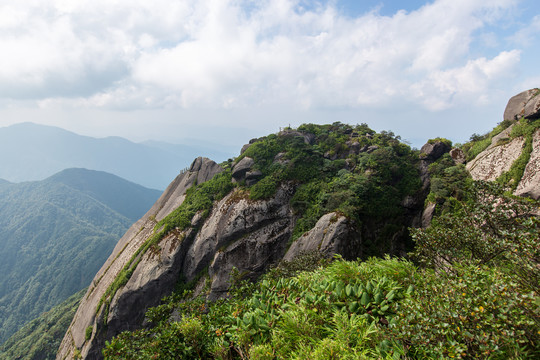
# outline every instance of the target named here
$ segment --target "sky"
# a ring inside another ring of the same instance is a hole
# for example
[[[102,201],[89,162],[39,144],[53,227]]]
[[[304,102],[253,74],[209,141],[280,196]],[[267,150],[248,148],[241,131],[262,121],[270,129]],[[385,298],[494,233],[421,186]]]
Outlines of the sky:
[[[84,135],[97,137],[122,136],[133,141],[158,140],[176,143],[205,143],[237,154],[242,145],[250,139],[276,132],[286,126],[295,127],[303,123],[366,123],[376,131],[390,130],[417,149],[430,138],[441,136],[463,143],[474,133],[486,133],[500,121],[508,99],[517,93],[540,85],[540,3],[536,0],[437,0],[429,1],[343,0],[315,1],[293,0],[47,0],[0,0],[0,126],[29,122],[57,126]]]

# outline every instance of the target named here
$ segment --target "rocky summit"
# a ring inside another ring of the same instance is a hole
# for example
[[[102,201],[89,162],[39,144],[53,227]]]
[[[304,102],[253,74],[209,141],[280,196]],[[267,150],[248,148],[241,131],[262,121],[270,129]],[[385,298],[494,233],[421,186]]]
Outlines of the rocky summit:
[[[178,175],[151,209],[126,232],[92,282],[77,311],[59,349],[56,359],[102,359],[104,344],[123,331],[140,329],[149,325],[144,315],[149,308],[159,305],[162,298],[187,287],[210,301],[227,296],[233,272],[241,274],[244,279],[255,280],[280,261],[290,261],[303,254],[316,252],[328,257],[338,253],[348,260],[386,254],[403,255],[413,248],[408,228],[429,225],[432,216],[449,196],[459,197],[460,190],[452,185],[470,179],[469,171],[473,178],[500,182],[520,195],[539,197],[539,166],[540,130],[535,122],[539,92],[535,88],[511,99],[505,112],[504,120],[493,133],[480,137],[462,148],[453,148],[447,139],[432,139],[419,151],[413,150],[391,132],[377,133],[364,124],[354,126],[338,123],[327,125],[307,124],[251,141],[243,147],[238,158],[219,164],[207,158],[197,158],[188,170]]]

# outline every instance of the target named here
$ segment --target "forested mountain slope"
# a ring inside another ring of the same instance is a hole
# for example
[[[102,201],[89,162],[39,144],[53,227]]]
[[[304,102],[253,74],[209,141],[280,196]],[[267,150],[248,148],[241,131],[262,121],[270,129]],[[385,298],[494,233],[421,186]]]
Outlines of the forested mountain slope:
[[[81,289],[87,286],[122,234],[135,219],[143,215],[159,195],[158,191],[145,188],[110,174],[82,169],[70,169],[39,182],[13,183],[0,184],[0,288],[0,343],[4,341],[22,325]],[[127,205],[122,204],[128,199]]]
[[[0,359],[11,360],[15,359],[20,360],[50,360],[54,359],[59,345],[63,335],[68,327],[80,301],[86,290],[83,289],[38,317],[27,323],[7,340],[4,344],[0,346]]]

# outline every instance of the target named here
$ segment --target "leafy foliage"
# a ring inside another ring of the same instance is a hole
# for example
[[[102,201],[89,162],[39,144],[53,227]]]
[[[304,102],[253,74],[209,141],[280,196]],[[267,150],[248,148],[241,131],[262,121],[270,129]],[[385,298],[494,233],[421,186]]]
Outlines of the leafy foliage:
[[[417,244],[414,255],[425,265],[446,269],[455,264],[482,265],[495,265],[507,268],[525,285],[529,286],[531,291],[539,291],[540,271],[538,267],[540,256],[538,241],[540,237],[540,223],[537,217],[531,216],[535,210],[535,205],[531,200],[505,195],[501,186],[495,183],[475,182],[470,200],[456,208],[454,212],[446,214],[435,220],[430,228],[413,230],[413,237]]]
[[[398,322],[397,330],[401,337],[414,344],[409,350],[421,358],[453,357],[458,358],[537,358],[540,354],[540,312],[538,295],[540,280],[540,249],[537,242],[540,237],[540,220],[533,214],[538,208],[538,202],[511,196],[504,193],[500,185],[493,183],[475,182],[468,200],[434,221],[430,228],[413,230],[413,238],[418,242],[414,255],[420,262],[428,267],[418,281],[417,302],[407,300],[402,305],[402,322]]]
[[[493,137],[499,134],[513,124],[514,122],[509,120],[505,120],[500,123],[490,132],[483,135],[474,134],[470,137],[470,141],[462,146],[462,150],[464,151],[467,162],[473,159],[479,154],[487,148],[492,142]]]
[[[429,138],[428,143],[432,144],[436,143],[441,142],[448,146],[448,147],[452,147],[452,141],[448,139],[440,137],[436,137],[438,138],[430,139]]]
[[[281,182],[292,182],[297,185],[296,192],[291,203],[295,212],[299,217],[293,235],[295,239],[314,226],[317,220],[326,213],[337,211],[358,222],[367,218],[377,218],[393,216],[398,224],[404,210],[398,205],[406,196],[414,194],[420,187],[418,172],[415,167],[417,155],[391,132],[376,133],[364,124],[353,126],[337,122],[330,125],[303,124],[296,131],[290,130],[263,138],[251,145],[242,156],[249,156],[255,160],[255,167],[263,173],[264,177],[250,188],[250,197],[255,200],[267,198],[273,195]],[[312,141],[306,141],[310,136]]]
[[[391,330],[392,338],[399,338],[406,348],[408,356],[415,359],[441,359],[445,358],[468,359],[500,359],[536,359],[540,353],[538,346],[539,337],[538,310],[538,297],[536,293],[527,292],[506,273],[497,268],[484,265],[480,266],[464,265],[458,264],[452,267],[452,272],[438,272],[427,268],[416,278],[414,295],[405,299],[400,305],[398,310],[399,316]]]
[[[418,246],[413,254],[423,267],[418,268],[408,261],[389,258],[379,259],[372,258],[362,262],[337,260],[329,264],[322,262],[320,257],[309,255],[272,270],[256,284],[245,282],[238,276],[231,280],[230,298],[209,303],[202,297],[192,298],[189,292],[164,299],[164,304],[149,311],[146,316],[154,328],[124,333],[109,342],[103,354],[109,359],[171,359],[178,357],[189,359],[358,359],[404,358],[413,359],[476,359],[537,358],[540,354],[540,311],[538,294],[540,253],[537,242],[540,234],[539,219],[530,213],[538,207],[538,203],[506,195],[498,185],[478,182],[473,184],[463,201],[455,200],[454,206],[433,222],[430,228],[412,231]]]
[[[104,352],[106,359],[141,359],[145,358],[166,359],[178,358],[193,359],[229,359],[238,358],[273,359],[277,358],[326,359],[329,354],[339,350],[344,358],[357,358],[361,356],[374,359],[392,352],[387,341],[381,338],[377,329],[395,318],[395,308],[398,301],[406,296],[412,288],[405,288],[395,280],[402,276],[408,276],[414,269],[410,263],[389,259],[383,261],[373,259],[363,263],[338,261],[327,267],[308,272],[302,272],[291,278],[272,276],[272,272],[256,285],[239,282],[239,288],[232,292],[232,298],[207,304],[200,298],[189,301],[177,300],[174,306],[182,311],[183,317],[180,321],[170,321],[161,314],[161,320],[154,329],[122,334],[110,342]],[[170,312],[171,306],[161,306],[161,311]],[[156,321],[156,310],[150,316]]]
[[[469,173],[463,164],[456,164],[448,153],[429,165],[428,170],[430,177],[430,192],[426,199],[426,203],[434,203],[438,205],[438,213],[443,212],[449,209],[455,200],[464,200],[472,183],[472,179]]]

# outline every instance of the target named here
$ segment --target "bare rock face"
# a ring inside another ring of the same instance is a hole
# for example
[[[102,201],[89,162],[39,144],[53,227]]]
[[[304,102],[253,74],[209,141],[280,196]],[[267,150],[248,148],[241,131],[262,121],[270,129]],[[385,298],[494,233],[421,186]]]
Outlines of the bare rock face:
[[[243,158],[233,167],[232,174],[234,181],[239,182],[245,179],[247,172],[251,170],[251,168],[255,163],[253,159],[247,156]]]
[[[461,149],[457,148],[453,148],[449,153],[452,158],[453,159],[455,164],[464,164],[466,160],[464,153]]]
[[[520,196],[527,196],[536,199],[540,199],[540,129],[537,129],[533,136],[533,151],[527,164],[522,178],[515,191],[514,194]]]
[[[436,204],[430,202],[425,208],[422,214],[421,220],[421,224],[422,228],[426,228],[430,225],[433,218],[435,212]]]
[[[310,133],[302,132],[294,130],[284,130],[279,133],[280,136],[295,137],[302,138],[305,143],[308,144],[313,144],[315,140],[315,135]]]
[[[475,180],[494,181],[505,172],[509,170],[513,163],[521,154],[525,140],[521,137],[514,139],[508,143],[497,146],[497,140],[493,137],[492,145],[482,152],[465,166]]]
[[[351,257],[360,256],[357,252],[360,248],[361,238],[353,231],[349,222],[344,216],[336,213],[330,213],[321,217],[314,228],[304,234],[293,243],[285,255],[283,260],[290,261],[302,253],[319,252],[329,257],[334,254],[342,254],[345,256],[350,255]]]
[[[441,157],[444,154],[450,151],[450,146],[445,143],[440,141],[434,142],[429,142],[422,146],[420,151],[422,155],[421,156],[426,160],[430,161],[434,161]]]
[[[180,250],[177,239],[185,234],[177,234],[171,235],[160,244],[161,248],[148,252],[142,260],[124,289],[118,292],[111,304],[111,308],[108,315],[109,326],[105,328],[104,323],[105,310],[103,306],[97,311],[102,298],[106,291],[127,263],[146,240],[153,235],[156,223],[178,207],[184,200],[186,190],[197,182],[204,182],[223,170],[214,162],[205,158],[198,158],[193,163],[189,171],[180,174],[169,186],[149,211],[127,231],[125,235],[120,239],[112,253],[103,266],[96,275],[83,299],[61,344],[56,359],[73,359],[78,351],[86,359],[102,359],[101,351],[104,341],[115,335],[121,330],[125,330],[124,326],[131,328],[130,320],[122,317],[120,304],[124,306],[123,300],[128,298],[127,294],[133,293],[133,289],[140,288],[149,296],[143,305],[139,303],[142,297],[132,299],[127,310],[134,310],[134,317],[139,317],[143,310],[137,312],[135,307],[139,306],[143,308],[159,299],[160,293],[152,294],[157,288],[155,281],[168,283],[160,274],[167,274],[174,270],[178,265],[173,256]],[[85,337],[86,329],[92,326],[92,336],[88,341]],[[161,259],[157,265],[157,258]]]
[[[526,140],[522,137],[515,138],[508,142],[508,139],[515,123],[499,134],[493,137],[490,145],[474,159],[467,164],[466,166],[474,180],[494,181],[509,170],[522,153]],[[514,192],[515,195],[530,197],[536,199],[540,199],[540,129],[537,129],[533,135],[532,151],[528,162],[526,165],[523,175]],[[522,118],[533,119],[540,117],[540,89],[531,89],[516,95],[510,99],[504,113],[504,119],[514,121]]]
[[[523,92],[512,97],[509,101],[504,112],[503,120],[518,120],[523,117],[532,119],[540,117],[540,96],[538,96],[540,93],[540,89],[531,89]]]
[[[283,258],[286,249],[294,227],[294,219],[290,205],[290,200],[293,194],[293,188],[286,185],[279,188],[275,196],[267,200],[259,201],[254,201],[247,199],[233,200],[235,196],[234,192],[219,202],[199,233],[187,255],[184,267],[184,273],[187,279],[193,279],[199,271],[208,265],[211,282],[209,298],[214,299],[224,295],[228,291],[230,274],[234,266],[246,278],[254,280],[264,273],[270,265],[276,263]]]

